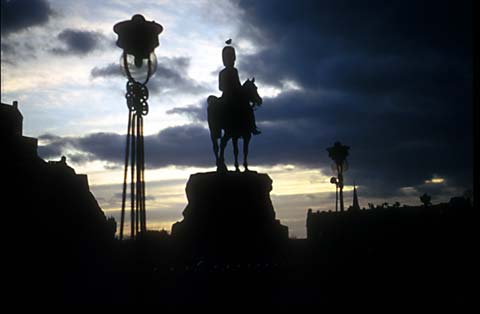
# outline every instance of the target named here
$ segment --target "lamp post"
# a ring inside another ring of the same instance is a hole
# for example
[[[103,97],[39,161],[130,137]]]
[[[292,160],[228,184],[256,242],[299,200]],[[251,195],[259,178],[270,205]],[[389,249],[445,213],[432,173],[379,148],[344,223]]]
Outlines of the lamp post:
[[[349,153],[349,146],[343,145],[339,142],[334,142],[334,146],[327,148],[328,153],[330,158],[334,161],[334,167],[337,174],[337,187],[339,188],[340,210],[342,212],[344,211],[343,190],[344,185],[343,174],[348,168],[348,164],[346,158]]]
[[[336,188],[336,197],[335,208],[335,212],[339,211],[338,210],[338,185],[339,187],[338,183],[339,183],[336,177],[331,177],[330,182],[330,183],[335,184]]]
[[[124,50],[120,59],[120,64],[128,80],[126,86],[126,96],[128,111],[128,122],[126,142],[124,176],[122,198],[120,237],[122,241],[124,234],[125,210],[129,161],[130,161],[130,169],[131,227],[131,238],[135,239],[137,235],[146,232],[145,184],[144,173],[145,168],[143,126],[143,116],[148,114],[148,89],[146,85],[156,70],[157,61],[154,50],[159,44],[158,35],[163,31],[163,27],[153,21],[146,21],[142,15],[136,14],[130,19],[115,24],[113,30],[118,35],[117,46]]]

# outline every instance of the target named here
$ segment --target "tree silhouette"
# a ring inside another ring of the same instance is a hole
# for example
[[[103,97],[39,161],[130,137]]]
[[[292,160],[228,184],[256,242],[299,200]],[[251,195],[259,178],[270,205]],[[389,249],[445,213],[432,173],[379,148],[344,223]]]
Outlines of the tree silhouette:
[[[424,193],[421,197],[420,195],[420,200],[424,205],[424,207],[429,207],[427,206],[431,205],[431,196],[426,193]]]
[[[337,177],[339,190],[340,210],[342,212],[344,211],[343,190],[343,173],[347,168],[346,158],[348,155],[349,146],[343,145],[339,142],[334,142],[334,146],[327,148],[328,153],[330,158],[334,161],[335,165],[335,169],[337,173]]]

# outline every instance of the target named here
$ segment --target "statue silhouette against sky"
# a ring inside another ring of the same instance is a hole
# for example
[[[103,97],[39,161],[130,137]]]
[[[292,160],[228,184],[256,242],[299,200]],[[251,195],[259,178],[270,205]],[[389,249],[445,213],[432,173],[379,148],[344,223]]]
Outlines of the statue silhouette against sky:
[[[262,99],[258,94],[254,79],[245,81],[243,85],[240,82],[237,69],[234,67],[236,58],[235,49],[231,46],[225,46],[222,51],[222,58],[225,68],[219,72],[219,89],[223,92],[221,98],[214,96],[209,96],[207,100],[208,104],[208,122],[218,171],[227,171],[224,159],[224,150],[230,138],[232,139],[234,151],[236,171],[239,171],[238,156],[238,139],[242,137],[243,141],[244,164],[245,171],[248,171],[248,162],[247,162],[249,142],[252,134],[256,135],[261,133],[256,126],[253,107],[262,105]],[[229,44],[231,40],[225,42]],[[218,143],[220,138],[220,148]]]

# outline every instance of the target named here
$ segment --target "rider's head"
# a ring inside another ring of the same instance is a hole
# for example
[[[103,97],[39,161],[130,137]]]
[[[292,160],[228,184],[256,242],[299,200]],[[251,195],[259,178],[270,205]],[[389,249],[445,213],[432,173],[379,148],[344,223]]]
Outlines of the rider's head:
[[[236,57],[235,53],[235,49],[231,46],[227,46],[223,48],[222,53],[222,57],[223,63],[225,67],[229,66],[233,66],[235,63]]]

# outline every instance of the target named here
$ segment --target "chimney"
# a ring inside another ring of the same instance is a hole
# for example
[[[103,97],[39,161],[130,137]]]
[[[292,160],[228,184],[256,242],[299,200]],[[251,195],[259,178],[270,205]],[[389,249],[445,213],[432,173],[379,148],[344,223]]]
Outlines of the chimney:
[[[9,125],[9,128],[11,128],[11,130],[15,136],[22,136],[23,132],[23,117],[21,113],[18,108],[18,101],[14,100],[12,103],[12,107]]]

